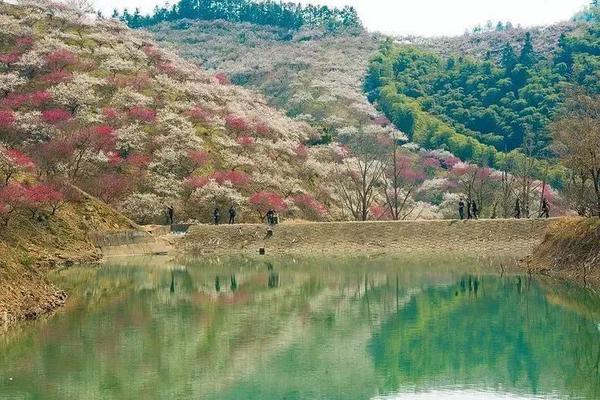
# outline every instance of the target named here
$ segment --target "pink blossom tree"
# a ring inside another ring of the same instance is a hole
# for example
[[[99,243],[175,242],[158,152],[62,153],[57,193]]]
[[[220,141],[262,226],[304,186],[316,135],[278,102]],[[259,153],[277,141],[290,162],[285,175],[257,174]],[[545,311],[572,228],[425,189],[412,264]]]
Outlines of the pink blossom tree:
[[[303,213],[306,216],[310,219],[317,220],[321,219],[327,215],[328,211],[327,207],[313,197],[309,194],[299,194],[292,197],[294,203]]]
[[[44,110],[42,113],[42,120],[47,123],[52,124],[58,124],[63,123],[68,121],[72,118],[72,114],[68,111],[63,109],[57,108],[51,108],[53,109]]]
[[[21,184],[16,183],[12,183],[7,185],[0,188],[0,216],[5,226],[8,225],[10,218],[15,211],[22,206],[25,198],[25,191]]]
[[[132,118],[142,122],[153,122],[156,120],[157,112],[150,108],[138,105],[133,107],[129,109],[129,116]]]
[[[268,211],[272,209],[277,212],[282,212],[287,210],[287,205],[283,198],[278,193],[262,191],[252,194],[248,200],[249,205],[253,210],[257,212],[262,221],[264,219]]]
[[[20,172],[31,171],[34,167],[33,161],[26,155],[18,150],[0,147],[0,173],[2,173],[4,185],[8,185],[11,178],[16,174]]]
[[[75,54],[70,51],[66,49],[61,49],[48,53],[45,58],[46,65],[54,70],[62,70],[66,67],[74,64],[77,62],[77,58]]]

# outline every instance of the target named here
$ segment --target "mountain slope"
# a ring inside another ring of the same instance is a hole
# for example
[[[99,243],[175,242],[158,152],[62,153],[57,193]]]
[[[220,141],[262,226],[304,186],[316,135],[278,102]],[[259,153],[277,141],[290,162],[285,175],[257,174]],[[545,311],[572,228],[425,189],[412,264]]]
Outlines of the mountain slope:
[[[0,58],[2,71],[0,101],[3,145],[6,150],[24,153],[32,159],[39,176],[49,181],[66,180],[117,206],[138,222],[162,221],[165,205],[174,204],[177,218],[208,221],[215,207],[227,208],[234,203],[247,220],[255,220],[265,205],[285,209],[292,207],[298,216],[304,216],[303,209],[311,214],[315,205],[332,202],[331,190],[320,182],[326,174],[334,153],[331,148],[305,149],[304,142],[317,135],[308,125],[291,120],[272,108],[257,94],[229,84],[219,76],[213,76],[157,47],[146,34],[128,29],[117,22],[108,20],[92,21],[81,15],[50,3],[45,6],[18,7],[1,4],[0,32],[2,39]]]
[[[198,63],[208,70],[225,72],[234,83],[257,89],[269,99],[269,103],[286,111],[289,116],[308,122],[329,139],[345,127],[361,128],[371,123],[377,112],[365,99],[361,86],[369,59],[376,50],[379,37],[357,29],[349,29],[331,33],[319,28],[297,30],[222,21],[182,21],[162,23],[148,28],[159,42],[172,48],[185,58]]]

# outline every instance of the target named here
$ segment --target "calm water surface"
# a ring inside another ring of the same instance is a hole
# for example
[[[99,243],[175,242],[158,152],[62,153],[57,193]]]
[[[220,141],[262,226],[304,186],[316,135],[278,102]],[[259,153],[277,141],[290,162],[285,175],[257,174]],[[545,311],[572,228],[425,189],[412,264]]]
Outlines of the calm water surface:
[[[600,298],[593,291],[524,275],[501,275],[481,262],[454,260],[347,259],[214,259],[175,263],[165,258],[116,260],[99,268],[76,267],[56,273],[53,279],[71,293],[66,306],[54,317],[28,325],[0,339],[0,399],[444,399],[600,399]]]

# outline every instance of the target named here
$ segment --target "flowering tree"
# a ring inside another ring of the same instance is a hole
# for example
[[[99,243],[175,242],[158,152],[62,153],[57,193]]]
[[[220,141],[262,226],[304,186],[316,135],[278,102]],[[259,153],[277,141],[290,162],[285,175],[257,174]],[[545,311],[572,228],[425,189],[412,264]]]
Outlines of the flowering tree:
[[[72,135],[69,139],[74,151],[74,156],[70,166],[70,171],[69,175],[73,179],[77,178],[81,169],[82,163],[91,155],[99,153],[101,151],[108,152],[114,149],[116,142],[116,136],[113,128],[108,125],[98,125],[98,126],[86,128]]]
[[[132,118],[142,122],[151,122],[155,121],[157,115],[156,111],[147,107],[137,105],[129,109],[129,116]]]
[[[46,206],[50,206],[52,215],[54,215],[64,200],[63,194],[50,185],[42,183],[24,187],[23,200],[23,206],[30,211],[33,218]]]
[[[34,167],[34,163],[27,155],[15,149],[10,149],[0,145],[0,173],[2,173],[4,185],[8,185],[11,178],[17,173],[24,171],[31,171]]]
[[[399,152],[395,144],[388,163],[384,171],[384,183],[383,187],[386,200],[386,205],[389,210],[389,214],[393,220],[397,220],[404,219],[414,211],[414,207],[407,207],[410,199],[414,191],[426,178],[426,174],[422,167],[419,159]]]
[[[271,209],[278,212],[282,212],[287,210],[287,205],[283,198],[277,193],[271,192],[261,191],[263,192],[257,192],[250,196],[248,202],[253,210],[257,212],[261,219],[264,219],[267,213]]]
[[[165,207],[163,202],[160,197],[152,193],[132,193],[123,200],[121,204],[121,208],[127,216],[131,218],[136,222],[140,224],[144,224],[157,219],[162,215]]]
[[[222,185],[228,183],[235,187],[242,187],[246,185],[251,182],[251,178],[245,172],[234,170],[229,171],[218,171],[213,174],[213,179]]]
[[[14,112],[11,110],[0,110],[0,130],[3,130],[8,129],[12,127],[16,120]]]
[[[70,112],[66,110],[58,108],[52,108],[54,109],[49,109],[42,111],[42,118],[44,122],[51,124],[57,124],[68,121],[73,116]]]
[[[321,219],[326,216],[328,212],[327,207],[321,203],[309,194],[301,194],[293,196],[293,201],[296,206],[301,209],[304,214],[310,219],[317,220]]]
[[[226,73],[222,72],[218,72],[218,73],[214,75],[214,78],[217,82],[218,83],[222,85],[227,85],[231,83],[230,79],[229,78]]]
[[[0,188],[0,217],[5,225],[8,225],[11,216],[15,210],[22,206],[25,196],[25,192],[23,188],[20,184],[15,183],[11,183]]]
[[[61,70],[68,66],[76,63],[77,59],[76,55],[70,51],[66,49],[61,49],[53,51],[47,54],[45,60],[47,66],[54,70]]]
[[[251,125],[249,121],[245,117],[241,116],[231,115],[227,115],[225,118],[225,123],[226,127],[238,133],[247,132],[251,130]]]

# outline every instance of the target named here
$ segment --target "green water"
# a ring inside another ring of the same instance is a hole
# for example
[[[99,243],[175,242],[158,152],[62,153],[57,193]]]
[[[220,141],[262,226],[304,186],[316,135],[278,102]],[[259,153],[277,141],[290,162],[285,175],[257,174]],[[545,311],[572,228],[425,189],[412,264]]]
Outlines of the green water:
[[[98,268],[75,267],[56,273],[52,279],[71,293],[66,306],[50,319],[33,323],[0,338],[0,399],[391,399],[600,398],[600,298],[593,291],[524,275],[501,275],[482,262],[343,258],[302,260],[284,259],[228,259],[174,263],[162,258],[116,261]]]

